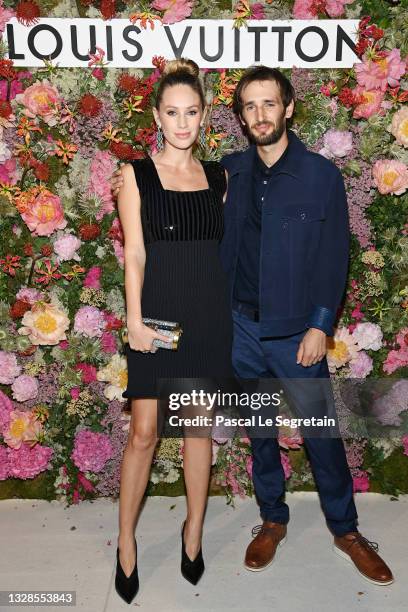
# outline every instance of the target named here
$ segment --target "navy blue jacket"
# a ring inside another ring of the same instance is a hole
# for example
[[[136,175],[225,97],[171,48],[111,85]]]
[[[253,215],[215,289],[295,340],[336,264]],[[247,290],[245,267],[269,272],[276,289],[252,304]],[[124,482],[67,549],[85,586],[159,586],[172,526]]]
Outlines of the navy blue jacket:
[[[259,316],[261,337],[291,335],[312,326],[321,329],[328,335],[333,335],[333,326],[345,287],[347,276],[350,238],[347,202],[343,178],[335,164],[318,154],[309,151],[296,135],[290,129],[288,133],[290,145],[281,168],[269,182],[263,203],[260,260],[259,291]],[[229,278],[231,303],[241,237],[248,209],[252,202],[252,180],[253,162],[256,148],[254,144],[246,150],[226,156],[221,160],[229,176],[227,199],[224,207],[225,223],[224,236],[220,246],[221,262]]]

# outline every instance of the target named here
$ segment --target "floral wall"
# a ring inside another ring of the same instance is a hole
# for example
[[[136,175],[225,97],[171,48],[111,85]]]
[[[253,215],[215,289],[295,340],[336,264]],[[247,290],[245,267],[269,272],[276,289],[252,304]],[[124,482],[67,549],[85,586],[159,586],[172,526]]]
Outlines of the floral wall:
[[[118,495],[120,462],[131,417],[121,396],[128,376],[120,333],[125,321],[122,231],[108,180],[118,163],[155,153],[155,135],[152,125],[151,102],[165,59],[154,57],[154,70],[110,69],[100,48],[89,56],[88,68],[62,69],[50,63],[35,69],[16,68],[7,57],[4,42],[0,51],[0,497],[41,497],[75,503],[97,496]],[[332,159],[342,171],[347,189],[352,239],[348,288],[328,357],[334,383],[343,378],[388,380],[387,392],[381,400],[388,410],[378,411],[378,421],[390,435],[374,438],[344,428],[347,455],[357,491],[377,491],[395,495],[408,491],[408,390],[405,379],[408,365],[408,107],[406,0],[268,0],[258,3],[199,0],[158,0],[136,3],[121,0],[23,1],[0,0],[0,33],[13,15],[24,25],[32,25],[38,17],[122,17],[149,29],[188,18],[232,18],[236,27],[245,27],[247,19],[307,19],[360,18],[357,49],[362,61],[349,70],[286,69],[298,95],[293,129],[311,149]],[[205,149],[198,152],[206,159],[220,159],[224,154],[247,147],[231,108],[232,94],[241,72],[227,69],[202,72],[212,110]],[[252,494],[249,441],[238,432],[234,440],[214,439],[212,493],[225,493],[229,502],[236,495]],[[182,439],[163,439],[156,451],[150,478],[149,493],[182,494]],[[281,456],[289,490],[315,488],[299,431],[280,431]]]

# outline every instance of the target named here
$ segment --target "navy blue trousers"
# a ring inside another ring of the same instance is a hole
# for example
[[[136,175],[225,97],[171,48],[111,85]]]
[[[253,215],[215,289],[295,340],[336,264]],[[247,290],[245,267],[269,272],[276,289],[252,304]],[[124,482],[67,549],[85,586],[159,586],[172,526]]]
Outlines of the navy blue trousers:
[[[251,320],[243,314],[234,310],[234,336],[232,358],[236,376],[242,379],[273,378],[285,379],[330,378],[326,357],[316,365],[306,367],[296,363],[297,350],[306,330],[296,335],[259,340],[259,323]],[[320,498],[320,502],[329,528],[333,534],[341,536],[348,532],[357,530],[357,513],[353,498],[353,482],[347,462],[343,441],[340,437],[304,437],[304,443]],[[250,433],[253,459],[253,481],[262,519],[285,524],[289,521],[289,509],[284,500],[285,494],[285,477],[281,462],[279,445],[276,437],[253,438]],[[322,416],[307,414],[307,405],[302,394],[296,395],[296,387],[291,393],[291,408],[296,416]]]

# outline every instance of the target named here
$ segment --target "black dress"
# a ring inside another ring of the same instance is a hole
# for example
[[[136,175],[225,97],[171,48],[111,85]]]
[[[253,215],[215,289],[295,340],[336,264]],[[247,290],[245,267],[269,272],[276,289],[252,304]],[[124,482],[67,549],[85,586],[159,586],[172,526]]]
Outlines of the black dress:
[[[156,353],[144,353],[131,349],[127,343],[125,348],[128,370],[128,385],[122,396],[126,398],[158,398],[159,379],[216,379],[233,378],[231,359],[232,335],[232,317],[228,294],[227,280],[219,259],[219,245],[223,232],[223,197],[226,187],[224,170],[218,162],[202,161],[209,188],[195,191],[176,191],[163,189],[155,165],[151,157],[132,162],[141,199],[141,215],[146,254],[145,272],[141,298],[142,316],[180,322],[183,331],[177,351],[159,348]]]

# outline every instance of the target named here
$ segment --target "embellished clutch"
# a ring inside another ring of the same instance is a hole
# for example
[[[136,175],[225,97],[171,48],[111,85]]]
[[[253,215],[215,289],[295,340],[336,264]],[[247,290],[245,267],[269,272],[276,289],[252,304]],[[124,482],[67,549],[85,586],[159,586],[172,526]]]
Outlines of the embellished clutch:
[[[167,343],[159,339],[154,339],[152,343],[155,347],[173,350],[177,350],[181,335],[183,331],[179,323],[149,318],[142,318],[143,324],[153,329],[163,335],[170,337],[173,341],[171,343]],[[122,332],[122,339],[124,343],[128,343],[128,331],[125,327]]]

